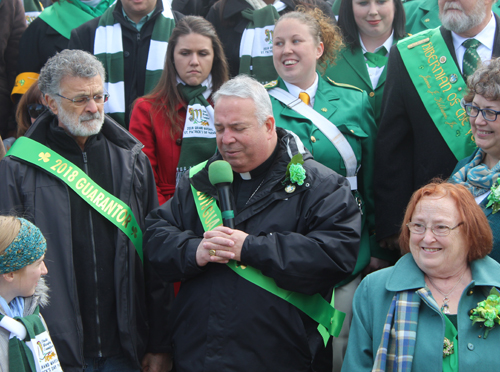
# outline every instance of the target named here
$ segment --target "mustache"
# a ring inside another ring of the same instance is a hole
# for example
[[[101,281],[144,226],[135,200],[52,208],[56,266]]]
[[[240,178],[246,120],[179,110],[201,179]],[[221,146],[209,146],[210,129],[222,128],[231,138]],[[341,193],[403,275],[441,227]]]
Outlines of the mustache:
[[[98,111],[94,113],[85,113],[81,115],[80,114],[79,120],[80,124],[82,121],[88,121],[97,119],[100,120],[101,118],[101,113]]]
[[[459,10],[463,12],[464,11],[462,6],[458,3],[454,2],[446,2],[443,7],[443,9],[444,11],[452,9],[455,10]]]

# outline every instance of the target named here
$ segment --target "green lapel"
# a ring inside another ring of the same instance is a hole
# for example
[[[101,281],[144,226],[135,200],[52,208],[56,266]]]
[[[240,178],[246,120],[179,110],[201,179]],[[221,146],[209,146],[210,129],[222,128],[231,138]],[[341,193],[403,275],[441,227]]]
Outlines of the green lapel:
[[[339,96],[321,76],[319,76],[319,79],[317,92],[321,92],[321,94],[316,94],[315,98],[314,109],[316,111],[326,118],[329,119],[337,110],[337,106],[334,102],[340,98]],[[282,104],[283,108],[279,114],[288,117],[302,120],[305,118],[294,110]],[[288,90],[285,84],[281,78],[279,78],[277,87],[281,88],[288,92]]]
[[[377,89],[382,86],[385,82],[387,74],[387,65],[386,65],[379,79],[376,89]],[[400,39],[393,38],[393,44],[391,45],[396,45],[399,40]]]
[[[487,197],[479,204],[483,210],[486,216],[487,217],[492,214],[493,208],[491,207],[486,207],[489,201]]]
[[[420,8],[425,11],[420,21],[422,29],[429,29],[438,27],[441,25],[441,21],[439,19],[439,9],[437,0],[423,0]]]
[[[279,114],[284,116],[285,117],[298,118],[302,119],[304,117],[298,113],[294,110],[288,107],[282,103],[282,109],[280,113]],[[288,92],[288,90],[284,82],[280,76],[278,79],[278,83],[277,87],[278,87]]]
[[[316,94],[315,99],[314,105],[313,109],[329,120],[334,114],[337,110],[337,105],[336,101],[338,101],[340,97],[337,92],[333,89],[330,84],[323,79],[323,77],[319,76],[318,88],[317,92],[321,92],[321,94]]]
[[[492,11],[496,14],[500,16],[500,1],[497,1],[494,5],[493,3]]]
[[[354,52],[351,52],[351,48],[347,47],[340,52],[343,58],[352,68],[357,74],[361,81],[361,84],[355,81],[354,77],[352,75],[350,84],[363,89],[371,91],[372,89],[372,84],[368,72],[362,49],[361,47],[355,48]],[[366,87],[361,87],[363,83]]]

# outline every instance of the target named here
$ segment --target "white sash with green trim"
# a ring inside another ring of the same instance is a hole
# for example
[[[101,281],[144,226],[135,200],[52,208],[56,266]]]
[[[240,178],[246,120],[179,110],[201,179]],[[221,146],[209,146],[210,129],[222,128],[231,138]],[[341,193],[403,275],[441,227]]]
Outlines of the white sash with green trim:
[[[95,35],[94,48],[94,54],[103,64],[107,74],[104,86],[110,95],[109,101],[104,104],[105,113],[107,113],[114,119],[123,126],[125,125],[125,113],[126,109],[124,79],[124,63],[122,33],[121,24],[112,16],[116,6],[116,3],[101,16]],[[152,91],[161,76],[164,66],[168,41],[175,24],[169,1],[163,0],[164,11],[156,18],[151,38],[146,69],[146,77],[144,91],[145,95]]]
[[[107,192],[87,175],[84,171],[51,149],[38,142],[26,137],[20,137],[13,144],[6,156],[12,155],[36,166],[51,174],[62,181],[93,208],[106,218],[124,233],[132,242],[142,262],[143,261],[142,238],[142,231],[130,207],[118,198]]]
[[[283,289],[277,286],[273,279],[264,275],[261,271],[250,266],[243,265],[231,259],[226,265],[233,270],[236,274],[265,290],[288,302],[303,312],[315,321],[319,323],[318,329],[323,339],[325,347],[331,335],[337,338],[341,330],[346,313],[339,311],[334,308],[334,293],[332,293],[332,301],[330,305],[320,294],[307,295]],[[193,196],[199,217],[205,231],[209,231],[218,226],[222,226],[222,214],[213,197],[198,191],[191,185]],[[189,171],[189,176],[192,177],[206,166],[207,161],[192,167]]]
[[[397,44],[404,64],[415,87],[428,113],[448,146],[458,161],[470,155],[476,147],[471,130],[469,121],[465,111],[460,105],[460,101],[466,92],[466,84],[438,28],[419,33],[411,37],[400,40]]]

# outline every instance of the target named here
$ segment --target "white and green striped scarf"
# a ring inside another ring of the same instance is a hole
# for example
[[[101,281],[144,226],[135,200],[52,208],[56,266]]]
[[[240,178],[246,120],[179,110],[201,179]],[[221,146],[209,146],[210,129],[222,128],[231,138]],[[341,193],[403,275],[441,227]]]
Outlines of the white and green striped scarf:
[[[49,334],[46,329],[39,315],[39,306],[32,315],[28,315],[23,317],[17,316],[14,318],[0,314],[0,326],[10,332],[8,347],[9,371],[24,372],[49,371],[62,372],[58,356]]]
[[[124,71],[123,51],[122,32],[120,23],[113,17],[113,12],[116,6],[116,3],[101,16],[95,36],[94,49],[94,54],[103,64],[107,74],[104,86],[110,96],[109,100],[104,107],[105,112],[122,125],[125,126],[125,104]],[[164,10],[156,19],[151,38],[146,69],[146,74],[144,94],[148,94],[156,85],[159,80],[163,70],[168,41],[175,24],[172,12],[168,1],[164,0],[163,4]]]
[[[190,86],[186,84],[177,76],[178,88],[182,97],[188,104],[183,133],[181,152],[176,174],[176,184],[179,182],[181,175],[195,165],[210,158],[216,152],[216,134],[214,124],[214,109],[207,100],[210,96],[212,92],[212,79],[211,74],[199,86]]]
[[[275,24],[275,20],[279,18],[279,12],[287,7],[282,1],[277,1],[272,5],[268,5],[260,9],[253,10],[251,9],[246,9],[241,13],[243,17],[250,20],[246,28],[243,33],[240,44],[240,66],[239,73],[247,74],[264,84],[277,79],[277,73],[274,67],[272,56],[273,35]]]

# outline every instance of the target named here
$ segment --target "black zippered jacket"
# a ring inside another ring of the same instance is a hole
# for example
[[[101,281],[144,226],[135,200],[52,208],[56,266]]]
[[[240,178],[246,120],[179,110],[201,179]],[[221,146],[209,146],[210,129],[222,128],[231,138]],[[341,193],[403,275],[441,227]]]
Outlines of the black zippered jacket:
[[[196,262],[196,252],[204,231],[197,212],[190,184],[197,190],[217,198],[217,191],[208,180],[208,167],[211,162],[222,159],[218,153],[208,161],[206,166],[190,179],[186,175],[182,178],[172,199],[153,211],[146,219],[147,230],[144,237],[148,258],[157,272],[168,282],[182,280],[181,288],[174,302],[169,322],[176,372],[205,371],[285,371],[289,372],[310,371],[326,371],[324,356],[326,348],[313,320],[289,303],[239,276],[224,264],[212,263],[200,268]],[[259,189],[235,216],[235,228],[249,234],[244,241],[241,253],[241,264],[252,266],[273,279],[280,288],[310,295],[318,293],[330,301],[333,286],[349,276],[355,266],[358,252],[361,226],[361,216],[347,180],[330,169],[313,160],[296,135],[278,127],[278,151]],[[292,155],[303,153],[306,175],[305,184],[288,193],[282,182]]]
[[[51,289],[51,302],[42,311],[65,372],[81,371],[84,364],[84,336],[100,334],[97,325],[83,321],[90,314],[81,314],[82,305],[79,301],[94,301],[96,296],[101,299],[100,306],[104,309],[115,309],[113,314],[99,313],[101,332],[115,331],[117,335],[107,335],[109,343],[119,339],[119,351],[125,354],[139,368],[144,352],[166,352],[165,319],[173,293],[147,265],[143,266],[133,244],[124,233],[106,220],[103,224],[89,204],[74,202],[79,197],[60,180],[42,169],[12,156],[8,156],[0,162],[0,214],[20,214],[39,227],[46,238],[48,247],[45,260],[49,272],[45,279]],[[88,138],[84,151],[90,150],[86,157],[71,137],[67,136],[67,147],[61,141],[61,132],[54,141],[54,116],[47,110],[29,129],[26,136],[58,151],[83,170],[87,169],[91,178],[114,195],[130,206],[143,231],[145,216],[158,205],[154,176],[148,159],[142,151],[142,144],[110,118],[106,116],[101,133]],[[95,282],[94,271],[108,270],[114,274],[100,273]],[[90,166],[83,162],[85,156],[89,162],[101,162]],[[83,324],[90,324],[97,329],[83,329]],[[82,282],[85,277],[89,278],[88,288]],[[113,324],[106,323],[106,318],[115,318]],[[116,352],[111,345],[104,353]],[[87,260],[96,260],[93,265]]]

